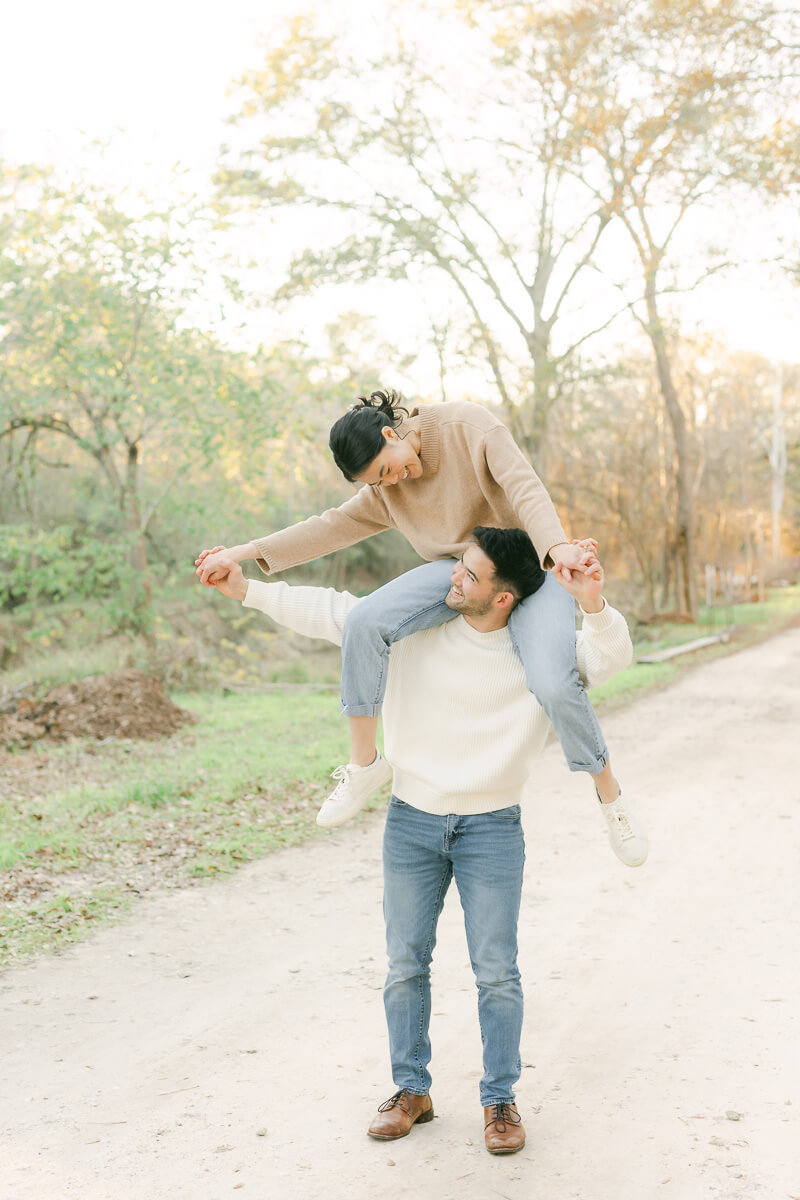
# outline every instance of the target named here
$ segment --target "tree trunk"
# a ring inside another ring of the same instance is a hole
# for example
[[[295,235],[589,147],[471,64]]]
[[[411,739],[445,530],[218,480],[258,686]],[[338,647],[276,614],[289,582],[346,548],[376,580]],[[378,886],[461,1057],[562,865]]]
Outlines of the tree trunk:
[[[665,611],[668,606],[671,583],[672,573],[673,550],[671,537],[668,531],[664,535],[662,554],[662,564],[661,597],[659,608]]]
[[[696,583],[694,576],[694,533],[693,476],[691,464],[691,445],[685,417],[673,380],[667,342],[657,305],[655,269],[651,267],[646,274],[645,295],[647,311],[647,332],[654,350],[660,388],[672,430],[675,448],[677,505],[674,543],[680,578],[678,609],[696,619],[697,613]]]
[[[136,572],[136,588],[134,594],[135,627],[145,643],[150,670],[157,671],[157,659],[153,617],[152,590],[149,568],[146,539],[142,525],[139,493],[140,487],[140,464],[138,443],[129,443],[126,467],[124,503],[124,511],[131,548],[131,562]]]
[[[771,440],[768,446],[768,455],[771,471],[771,558],[774,565],[781,557],[781,521],[785,490],[785,482],[787,466],[787,454],[785,421],[782,407],[783,373],[782,365],[777,366],[773,396],[773,417]]]

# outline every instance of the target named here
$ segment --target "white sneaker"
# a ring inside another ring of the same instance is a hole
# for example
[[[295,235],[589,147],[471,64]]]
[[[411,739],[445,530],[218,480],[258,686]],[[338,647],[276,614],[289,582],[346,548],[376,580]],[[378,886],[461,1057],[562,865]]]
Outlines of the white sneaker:
[[[606,820],[609,841],[614,852],[624,864],[633,867],[643,865],[648,855],[648,840],[646,831],[641,821],[627,805],[621,791],[616,800],[610,803],[599,803]]]
[[[347,821],[361,809],[368,798],[383,785],[392,779],[392,767],[379,752],[373,763],[366,767],[350,763],[336,768],[332,773],[332,777],[338,780],[337,786],[323,804],[316,818],[316,822],[320,827],[329,828],[337,826]]]

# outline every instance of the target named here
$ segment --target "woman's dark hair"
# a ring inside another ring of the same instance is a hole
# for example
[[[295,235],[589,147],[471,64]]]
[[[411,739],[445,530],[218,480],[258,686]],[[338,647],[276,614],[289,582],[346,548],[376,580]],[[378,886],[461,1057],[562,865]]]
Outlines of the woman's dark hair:
[[[348,481],[355,482],[357,478],[372,462],[384,447],[385,441],[380,431],[387,426],[396,427],[409,415],[408,409],[403,406],[401,394],[393,390],[381,390],[370,393],[369,398],[363,397],[335,422],[330,431],[329,446],[336,464]]]
[[[471,532],[475,542],[492,562],[495,569],[495,584],[498,590],[509,590],[519,601],[537,591],[545,581],[546,573],[541,567],[537,553],[528,534],[520,529],[502,529],[491,527],[477,527]]]

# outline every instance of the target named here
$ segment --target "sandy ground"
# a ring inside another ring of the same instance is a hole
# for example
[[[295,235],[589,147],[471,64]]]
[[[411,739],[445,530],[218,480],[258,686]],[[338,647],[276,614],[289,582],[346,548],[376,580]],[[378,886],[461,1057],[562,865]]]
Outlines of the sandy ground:
[[[475,997],[456,892],[448,896],[434,965],[433,1096],[438,1118],[397,1143],[376,1143],[364,1135],[374,1109],[391,1092],[380,989],[383,975],[379,816],[251,866],[230,881],[150,899],[125,923],[58,957],[13,970],[0,979],[0,1200],[221,1200],[238,1190],[254,1198],[362,1200],[413,1193],[441,1198],[534,1196],[539,1200],[800,1199],[800,1063],[798,1052],[800,629],[752,649],[719,661],[603,722],[618,764],[649,822],[652,846],[648,864],[634,872],[616,862],[584,786],[563,768],[557,747],[548,748],[526,807],[527,873],[521,922],[521,961],[527,1006],[518,1101],[528,1129],[527,1147],[518,1155],[495,1159],[484,1151],[477,1088],[481,1061]]]

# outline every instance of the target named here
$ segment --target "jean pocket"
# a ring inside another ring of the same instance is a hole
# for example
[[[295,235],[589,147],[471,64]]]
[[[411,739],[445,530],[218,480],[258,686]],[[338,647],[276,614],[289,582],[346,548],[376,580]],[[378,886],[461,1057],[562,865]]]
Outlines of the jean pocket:
[[[412,807],[397,797],[393,795],[390,798],[390,806],[405,808]]]
[[[521,806],[517,804],[498,810],[493,810],[486,815],[499,820],[514,821],[519,821],[521,816]]]

